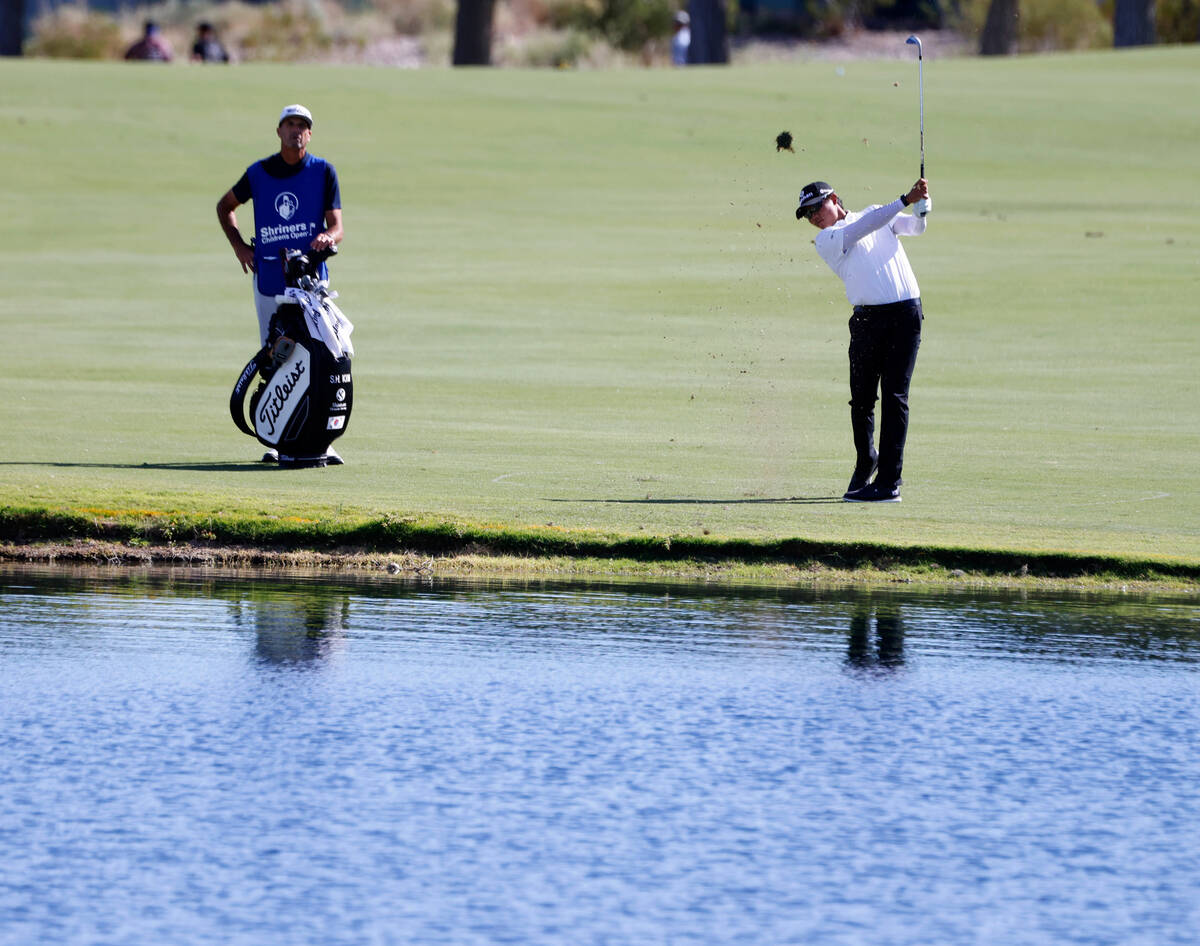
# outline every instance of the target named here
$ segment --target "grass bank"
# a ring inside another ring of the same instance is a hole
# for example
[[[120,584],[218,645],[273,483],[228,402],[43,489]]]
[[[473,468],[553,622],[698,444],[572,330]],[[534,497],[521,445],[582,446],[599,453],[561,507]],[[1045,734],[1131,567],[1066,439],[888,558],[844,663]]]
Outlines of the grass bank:
[[[879,510],[839,503],[851,466],[846,399],[846,301],[792,214],[799,187],[812,178],[832,180],[850,205],[890,199],[916,177],[916,68],[907,60],[593,73],[386,70],[284,66],[151,70],[129,65],[0,61],[0,158],[11,171],[9,213],[23,230],[4,255],[0,321],[10,351],[0,383],[11,426],[0,482],[11,542],[37,520],[43,538],[159,542],[155,522],[236,545],[383,542],[441,556],[439,542],[483,543],[491,553],[614,560],[670,543],[672,554],[726,559],[916,556],[938,568],[991,559],[993,572],[1149,568],[1185,579],[1200,560],[1200,432],[1193,413],[1200,233],[1194,165],[1200,137],[1190,105],[1200,49],[1155,49],[1070,55],[932,61],[926,64],[926,144],[936,206],[928,234],[908,244],[928,316],[915,382],[903,504]],[[273,124],[281,104],[301,99],[317,114],[313,148],[340,169],[348,236],[333,271],[342,306],[356,325],[356,402],[339,469],[282,472],[254,462],[260,451],[227,418],[228,390],[257,342],[247,283],[217,228],[213,205],[249,162],[274,150]],[[785,128],[797,136],[797,153],[775,153],[774,135]]]
[[[1121,557],[861,543],[816,542],[801,539],[733,540],[702,536],[636,536],[550,528],[518,529],[502,526],[405,518],[308,520],[299,517],[230,519],[162,515],[143,510],[74,512],[2,508],[0,516],[0,557],[17,561],[52,561],[139,565],[185,564],[206,566],[307,568],[444,577],[468,574],[590,576],[705,579],[710,581],[912,583],[1093,588],[1134,587],[1200,591],[1200,563]]]

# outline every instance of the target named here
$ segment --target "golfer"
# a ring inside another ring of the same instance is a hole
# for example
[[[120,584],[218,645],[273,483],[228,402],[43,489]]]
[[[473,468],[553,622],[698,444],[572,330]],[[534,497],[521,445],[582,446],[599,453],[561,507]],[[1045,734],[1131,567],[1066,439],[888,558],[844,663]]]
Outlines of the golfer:
[[[244,272],[254,273],[254,297],[260,331],[260,345],[266,342],[271,318],[276,310],[275,296],[284,292],[283,250],[288,249],[325,250],[341,242],[343,235],[340,187],[334,165],[308,152],[313,122],[310,110],[296,103],[282,109],[276,131],[281,143],[279,153],[253,163],[217,204],[217,218]],[[253,200],[256,237],[248,245],[237,226],[236,207]],[[320,278],[329,278],[323,264]]]
[[[814,241],[819,254],[844,283],[852,310],[849,351],[852,431],[857,460],[844,500],[854,502],[899,502],[904,449],[908,424],[908,393],[920,343],[923,314],[917,281],[898,237],[923,234],[930,205],[928,183],[923,177],[906,193],[887,205],[874,205],[857,212],[847,212],[834,189],[819,180],[804,186],[796,213],[797,219],[806,219],[820,231]],[[882,415],[878,452],[874,442],[874,406],[881,391]],[[901,212],[915,203],[916,217]]]

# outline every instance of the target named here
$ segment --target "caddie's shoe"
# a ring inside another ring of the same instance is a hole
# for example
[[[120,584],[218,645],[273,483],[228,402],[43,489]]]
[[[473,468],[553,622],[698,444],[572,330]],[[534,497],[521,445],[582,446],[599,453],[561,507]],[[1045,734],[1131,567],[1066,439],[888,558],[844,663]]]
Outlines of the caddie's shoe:
[[[276,449],[268,449],[263,455],[260,462],[267,463],[277,463],[279,460],[279,455]]]
[[[279,463],[280,468],[295,469],[322,468],[326,466],[328,461],[325,455],[304,457],[295,457],[284,454],[280,454]]]
[[[847,493],[843,498],[848,502],[901,502],[899,487],[884,487],[877,483],[873,483],[856,491]]]
[[[859,490],[868,485],[878,466],[878,458],[876,457],[871,459],[870,468],[856,467],[843,498],[848,498],[850,494]],[[865,468],[865,472],[859,471]]]
[[[344,465],[344,459],[331,446],[326,449],[325,456],[328,465]]]

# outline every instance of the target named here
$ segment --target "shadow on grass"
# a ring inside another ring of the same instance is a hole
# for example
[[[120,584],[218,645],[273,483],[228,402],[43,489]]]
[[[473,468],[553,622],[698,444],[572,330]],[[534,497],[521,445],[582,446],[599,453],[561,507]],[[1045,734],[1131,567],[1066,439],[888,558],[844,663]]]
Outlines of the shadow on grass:
[[[116,470],[129,469],[179,470],[191,471],[230,472],[278,469],[277,464],[258,461],[229,461],[182,463],[102,463],[11,461],[0,461],[0,466],[27,466],[55,468],[112,469]]]
[[[750,504],[827,504],[845,502],[840,496],[823,496],[817,497],[714,499],[680,498],[656,498],[648,497],[640,499],[582,499],[546,498],[542,501],[558,503],[604,504],[689,505],[713,505],[720,506]]]

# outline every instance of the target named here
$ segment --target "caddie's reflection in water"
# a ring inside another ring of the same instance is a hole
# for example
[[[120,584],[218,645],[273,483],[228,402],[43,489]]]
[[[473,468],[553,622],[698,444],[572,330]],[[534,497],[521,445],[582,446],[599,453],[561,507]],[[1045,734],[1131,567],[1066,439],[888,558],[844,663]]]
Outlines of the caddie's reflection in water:
[[[336,655],[345,641],[349,618],[349,596],[341,594],[239,602],[236,607],[238,623],[253,628],[255,635],[255,657],[260,664],[294,668],[320,664]]]
[[[863,603],[855,606],[851,614],[847,658],[846,662],[849,667],[880,672],[893,672],[904,665],[904,627],[899,608],[892,604]]]

